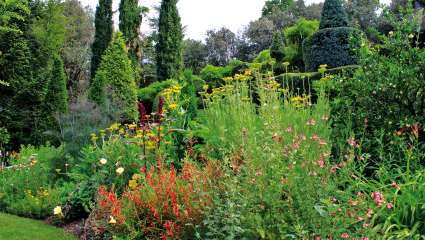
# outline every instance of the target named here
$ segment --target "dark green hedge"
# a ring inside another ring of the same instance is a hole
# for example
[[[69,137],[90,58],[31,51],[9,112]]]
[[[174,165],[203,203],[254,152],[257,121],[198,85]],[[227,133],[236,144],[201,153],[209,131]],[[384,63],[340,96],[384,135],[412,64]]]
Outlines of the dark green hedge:
[[[342,66],[357,64],[358,60],[355,51],[352,49],[359,47],[351,44],[350,37],[359,38],[361,35],[361,31],[354,28],[346,27],[339,27],[337,28],[331,28],[323,29],[306,39],[303,43],[303,57],[305,65],[307,71],[313,72],[318,70],[319,66],[323,64],[327,64],[329,68],[334,68]]]

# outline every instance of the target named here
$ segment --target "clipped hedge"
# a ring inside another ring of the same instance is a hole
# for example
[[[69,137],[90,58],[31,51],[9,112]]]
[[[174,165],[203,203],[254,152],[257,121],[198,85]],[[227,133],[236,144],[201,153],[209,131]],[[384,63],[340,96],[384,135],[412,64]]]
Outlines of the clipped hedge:
[[[276,81],[283,85],[288,85],[290,91],[294,94],[300,95],[305,94],[309,94],[316,95],[313,86],[313,82],[322,78],[322,73],[318,72],[307,72],[305,73],[287,73],[276,76]],[[325,73],[326,74],[336,75],[341,74],[345,76],[352,76],[359,66],[357,65],[347,65],[349,66],[344,66],[326,70]]]
[[[148,112],[152,110],[153,103],[154,103],[156,98],[161,91],[172,86],[173,85],[177,84],[177,82],[178,81],[170,79],[172,80],[168,80],[159,82],[155,82],[144,88],[139,89],[138,92],[138,100],[144,104]]]
[[[305,67],[307,72],[317,71],[320,65],[325,64],[330,68],[334,68],[342,66],[357,64],[358,60],[356,53],[353,49],[358,48],[359,46],[358,41],[350,41],[350,37],[357,38],[361,37],[361,31],[350,27],[339,27],[337,28],[329,28],[323,29],[306,39],[303,43],[303,56]]]

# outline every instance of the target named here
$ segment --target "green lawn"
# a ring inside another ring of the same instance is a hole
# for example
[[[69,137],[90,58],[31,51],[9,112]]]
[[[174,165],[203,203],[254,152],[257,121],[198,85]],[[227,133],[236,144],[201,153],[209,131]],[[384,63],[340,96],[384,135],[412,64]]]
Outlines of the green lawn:
[[[40,221],[32,220],[18,217],[6,214],[0,213],[0,240],[76,240],[76,238],[69,234],[65,233],[62,229],[47,225]]]

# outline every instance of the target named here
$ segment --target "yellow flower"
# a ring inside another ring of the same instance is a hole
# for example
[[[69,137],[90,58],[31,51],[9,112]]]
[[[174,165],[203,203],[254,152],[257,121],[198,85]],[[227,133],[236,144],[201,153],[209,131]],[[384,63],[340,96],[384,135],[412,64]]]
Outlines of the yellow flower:
[[[206,91],[209,89],[209,85],[208,84],[204,84],[206,85],[203,85],[203,90]]]
[[[118,130],[120,126],[120,124],[118,123],[114,123],[110,126],[109,130],[111,131]]]
[[[107,159],[103,158],[100,159],[100,164],[103,165],[105,165],[107,163]]]
[[[175,103],[173,103],[168,106],[170,110],[174,110],[179,106]]]
[[[318,67],[326,69],[328,66],[327,64],[323,64]]]
[[[136,128],[138,126],[135,124],[129,124],[128,127],[131,131],[132,130]]]
[[[120,167],[116,169],[116,173],[119,175],[122,175],[124,171],[124,168],[122,167]]]
[[[129,180],[128,186],[133,190],[137,188],[138,185],[137,180]]]
[[[290,63],[289,62],[285,62],[282,64],[286,67],[290,65]]]
[[[290,101],[295,102],[300,102],[304,100],[301,96],[296,96],[290,99],[292,100]]]
[[[111,224],[116,224],[117,223],[116,219],[112,216],[110,216],[109,219],[108,223]]]
[[[233,81],[233,77],[225,77],[222,79],[226,82]]]
[[[58,215],[62,216],[63,215],[61,206],[56,206],[53,210],[54,215]]]
[[[250,76],[252,75],[252,71],[250,69],[246,69],[248,70],[245,70],[244,75],[249,76]]]

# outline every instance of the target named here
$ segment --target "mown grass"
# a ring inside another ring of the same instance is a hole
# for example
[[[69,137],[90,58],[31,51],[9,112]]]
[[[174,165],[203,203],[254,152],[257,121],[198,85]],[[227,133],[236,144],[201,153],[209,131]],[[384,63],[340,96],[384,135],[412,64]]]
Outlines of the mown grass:
[[[11,215],[2,213],[0,213],[0,240],[76,240],[75,237],[67,233],[62,229],[47,225],[40,221],[32,220]]]

